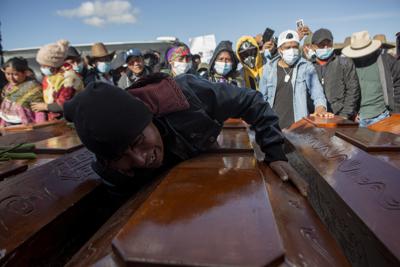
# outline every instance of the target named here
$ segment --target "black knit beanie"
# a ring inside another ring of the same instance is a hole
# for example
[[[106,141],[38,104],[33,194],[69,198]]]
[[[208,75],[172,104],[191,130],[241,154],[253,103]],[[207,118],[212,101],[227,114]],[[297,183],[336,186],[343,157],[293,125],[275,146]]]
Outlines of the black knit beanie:
[[[105,159],[114,159],[120,155],[129,145],[144,129],[152,120],[152,114],[145,104],[141,101],[118,87],[101,82],[92,82],[80,93],[74,96],[74,98],[64,104],[64,115],[67,120],[74,123],[77,132],[82,142],[87,148],[98,156]]]

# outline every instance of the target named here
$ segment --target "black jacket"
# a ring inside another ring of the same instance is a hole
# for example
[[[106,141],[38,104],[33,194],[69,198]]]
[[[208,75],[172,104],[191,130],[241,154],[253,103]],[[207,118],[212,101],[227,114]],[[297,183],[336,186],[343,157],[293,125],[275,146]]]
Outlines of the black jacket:
[[[183,75],[176,76],[175,80],[189,103],[189,109],[175,112],[155,118],[155,123],[163,137],[165,152],[165,161],[175,163],[191,158],[210,148],[215,142],[222,129],[223,123],[227,118],[241,118],[251,125],[256,133],[256,140],[264,154],[266,163],[279,160],[287,160],[283,150],[284,138],[280,130],[277,116],[259,92],[223,83],[213,83],[193,75]],[[105,181],[109,185],[113,186],[126,187],[126,183],[140,181],[132,177],[124,177],[117,173],[103,167],[98,163],[93,167]]]
[[[400,113],[400,61],[395,58],[389,54],[382,54],[378,59],[378,67],[381,69],[383,65],[383,71],[385,78],[385,82],[383,85],[384,91],[385,89],[384,96],[386,104],[391,112]]]
[[[361,94],[359,82],[355,66],[352,60],[350,59],[333,55],[329,61],[323,67],[316,62],[313,63],[318,74],[319,79],[324,89],[328,104],[328,111],[344,117],[351,118],[357,114],[360,104]]]

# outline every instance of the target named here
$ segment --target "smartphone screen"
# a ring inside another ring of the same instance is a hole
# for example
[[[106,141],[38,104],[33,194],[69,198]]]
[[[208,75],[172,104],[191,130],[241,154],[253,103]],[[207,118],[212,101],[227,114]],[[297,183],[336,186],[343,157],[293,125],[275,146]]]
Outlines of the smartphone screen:
[[[296,25],[298,29],[304,27],[304,23],[303,19],[300,19],[296,21]]]

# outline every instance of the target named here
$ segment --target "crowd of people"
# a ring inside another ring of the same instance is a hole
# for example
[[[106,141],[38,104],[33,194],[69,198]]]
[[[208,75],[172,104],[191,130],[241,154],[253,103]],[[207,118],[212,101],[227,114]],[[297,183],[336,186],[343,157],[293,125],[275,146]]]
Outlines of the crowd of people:
[[[238,39],[234,49],[231,41],[222,41],[218,44],[210,61],[202,63],[200,55],[193,55],[186,43],[176,42],[167,49],[164,55],[154,50],[141,51],[135,47],[126,51],[110,52],[103,43],[92,44],[90,55],[84,56],[65,39],[41,47],[36,56],[43,78],[41,82],[37,81],[26,60],[19,57],[9,59],[2,67],[5,82],[1,95],[0,126],[33,123],[64,118],[75,123],[78,135],[89,150],[95,153],[98,160],[94,167],[107,183],[124,187],[125,177],[137,173],[139,169],[152,169],[182,161],[208,149],[215,141],[225,120],[231,117],[242,118],[251,125],[256,134],[256,140],[265,154],[265,161],[284,179],[294,175],[286,159],[282,146],[284,139],[280,130],[309,115],[328,117],[339,116],[346,119],[358,121],[360,126],[364,127],[390,116],[394,112],[400,112],[400,60],[387,52],[389,44],[370,37],[367,31],[353,33],[348,44],[340,49],[334,48],[334,38],[330,30],[322,28],[312,33],[307,26],[292,30],[287,30],[265,41],[261,36],[243,36]]]

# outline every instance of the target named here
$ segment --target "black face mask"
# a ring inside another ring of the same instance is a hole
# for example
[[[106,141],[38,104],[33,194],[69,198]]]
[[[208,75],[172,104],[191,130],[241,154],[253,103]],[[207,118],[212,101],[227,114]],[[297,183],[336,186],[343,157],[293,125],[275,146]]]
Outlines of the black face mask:
[[[257,52],[257,48],[252,44],[249,42],[245,41],[240,47],[239,49],[239,53],[238,53],[243,63],[252,69],[255,67],[256,63]]]
[[[356,67],[360,68],[369,66],[375,63],[380,55],[381,53],[381,49],[378,49],[378,50],[370,54],[360,58],[354,58],[353,60]]]

